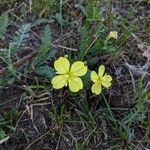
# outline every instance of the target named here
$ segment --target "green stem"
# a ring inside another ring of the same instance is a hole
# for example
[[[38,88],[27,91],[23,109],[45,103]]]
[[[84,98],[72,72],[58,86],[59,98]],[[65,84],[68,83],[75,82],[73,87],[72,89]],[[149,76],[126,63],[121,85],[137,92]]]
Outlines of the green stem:
[[[104,99],[106,105],[108,109],[109,113],[111,116],[113,120],[113,122],[115,125],[117,129],[118,129],[118,128],[117,124],[113,115],[110,107],[103,93],[102,94],[102,95]]]
[[[93,40],[93,41],[85,51],[79,58],[79,60],[83,60],[84,57],[88,52],[93,45],[97,40],[99,38],[100,34]]]

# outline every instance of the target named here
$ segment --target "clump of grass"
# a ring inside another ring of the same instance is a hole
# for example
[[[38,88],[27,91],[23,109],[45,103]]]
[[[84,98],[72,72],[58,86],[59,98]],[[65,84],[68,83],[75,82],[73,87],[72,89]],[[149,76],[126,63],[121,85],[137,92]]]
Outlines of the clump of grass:
[[[38,12],[41,17],[43,15],[48,16],[52,14],[56,11],[56,7],[58,2],[57,0],[33,0],[33,6],[32,6],[34,11]]]
[[[18,110],[15,108],[14,108],[9,111],[5,113],[0,115],[0,140],[4,139],[7,135],[8,137],[8,130],[10,130],[9,133],[10,131],[13,132],[15,131],[15,122],[19,114]]]

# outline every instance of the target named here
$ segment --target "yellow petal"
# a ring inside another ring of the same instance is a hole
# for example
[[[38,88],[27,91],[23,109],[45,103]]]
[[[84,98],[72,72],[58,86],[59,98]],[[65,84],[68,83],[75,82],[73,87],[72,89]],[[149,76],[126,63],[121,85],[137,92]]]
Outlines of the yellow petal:
[[[82,76],[86,74],[87,70],[87,67],[83,64],[85,63],[81,61],[77,61],[72,64],[70,72],[74,75],[77,76]]]
[[[77,92],[81,89],[83,88],[83,84],[81,79],[78,77],[72,76],[74,77],[69,78],[69,89],[73,92]]]
[[[104,87],[109,88],[111,85],[112,77],[109,75],[104,75],[101,79],[102,84]]]
[[[67,58],[63,57],[60,57],[59,59],[54,62],[54,67],[59,74],[66,74],[64,73],[69,72],[70,64]]]
[[[54,89],[59,89],[65,86],[66,84],[67,86],[67,81],[68,77],[64,75],[58,75],[54,77],[51,81],[52,84]]]
[[[110,31],[109,36],[108,34],[107,39],[113,38],[116,39],[118,38],[118,32],[116,31]]]
[[[104,74],[105,70],[105,66],[103,65],[101,65],[98,70],[98,74],[101,78]]]
[[[106,81],[102,81],[102,85],[107,88],[109,88],[111,86],[111,82]]]
[[[104,79],[102,80],[111,81],[112,81],[112,77],[109,75],[105,74],[102,78]]]
[[[91,90],[93,91],[91,92],[97,95],[99,95],[100,94],[102,90],[101,83],[99,82],[95,82],[92,86]]]
[[[92,71],[91,74],[91,80],[94,82],[96,82],[98,79],[99,78],[97,73],[94,71]]]

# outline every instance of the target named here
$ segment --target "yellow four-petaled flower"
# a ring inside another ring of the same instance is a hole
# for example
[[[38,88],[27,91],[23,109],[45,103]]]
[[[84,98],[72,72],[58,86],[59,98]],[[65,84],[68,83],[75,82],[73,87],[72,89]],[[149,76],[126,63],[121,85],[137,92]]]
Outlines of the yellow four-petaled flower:
[[[83,83],[80,77],[86,74],[87,70],[87,68],[84,63],[85,62],[79,61],[77,61],[72,64],[72,66],[70,66],[70,63],[67,58],[63,57],[60,57],[59,59],[54,62],[54,67],[59,75],[57,75],[53,78],[51,82],[53,86],[54,89],[60,89],[64,87],[65,86],[69,86],[69,89],[73,92],[77,92],[81,89],[83,88]]]
[[[107,40],[111,39],[112,38],[117,39],[118,37],[118,32],[116,31],[110,31],[109,35],[107,36]]]
[[[95,83],[93,84],[91,89],[93,93],[97,95],[101,93],[102,89],[102,85],[103,86],[107,88],[109,88],[111,85],[112,77],[110,75],[104,74],[105,70],[105,66],[103,65],[101,65],[98,70],[98,74],[94,71],[91,72],[91,80]]]

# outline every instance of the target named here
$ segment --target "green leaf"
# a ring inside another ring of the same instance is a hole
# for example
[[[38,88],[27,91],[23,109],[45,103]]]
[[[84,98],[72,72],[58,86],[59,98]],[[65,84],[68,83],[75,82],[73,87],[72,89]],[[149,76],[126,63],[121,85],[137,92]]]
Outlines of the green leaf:
[[[32,27],[37,26],[42,24],[46,24],[54,22],[54,21],[55,20],[51,19],[39,18],[41,19],[34,20],[32,24]]]
[[[3,118],[0,118],[0,126],[5,125],[8,123],[10,123]]]
[[[0,140],[5,138],[7,136],[4,130],[0,128]]]
[[[0,38],[4,38],[3,37],[6,31],[8,24],[8,16],[6,12],[4,15],[3,13],[0,17],[0,26],[1,24],[0,31]]]
[[[88,36],[88,33],[86,25],[85,27],[84,25],[81,29],[80,33],[81,39],[80,46],[79,59],[83,59],[86,54],[86,51],[88,47],[90,42],[91,42],[91,37]]]
[[[38,67],[44,63],[46,59],[47,59],[53,56],[54,54],[53,50],[52,52],[51,43],[52,39],[51,38],[51,31],[49,27],[50,26],[46,26],[44,32],[43,38],[42,40],[42,44],[39,50],[38,51],[37,57],[33,60],[33,65],[36,67]]]
[[[35,74],[36,73],[39,75],[46,76],[44,77],[52,78],[54,76],[55,72],[56,71],[52,68],[47,66],[42,66],[38,68],[35,70]]]
[[[11,42],[10,46],[11,44],[11,48],[19,48],[20,46],[24,46],[24,43],[27,42],[27,41],[29,37],[29,33],[31,26],[31,24],[24,24],[24,26],[23,24],[15,34],[17,35],[13,38],[15,39]]]

